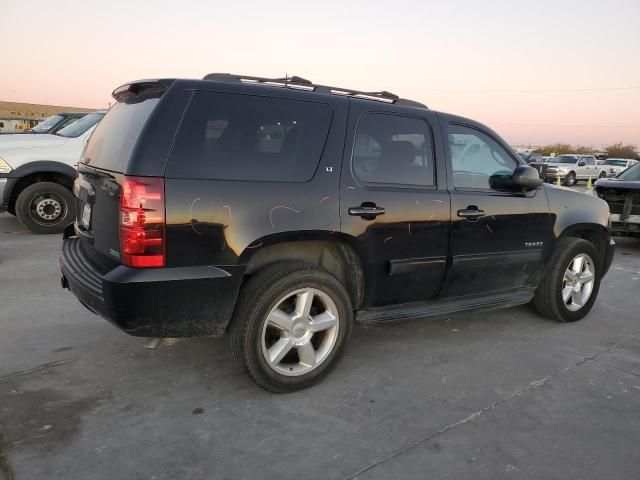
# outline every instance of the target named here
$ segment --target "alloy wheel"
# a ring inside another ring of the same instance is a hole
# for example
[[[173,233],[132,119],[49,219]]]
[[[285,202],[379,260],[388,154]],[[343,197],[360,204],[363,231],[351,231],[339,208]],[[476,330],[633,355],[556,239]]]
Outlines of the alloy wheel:
[[[581,253],[574,257],[568,266],[565,272],[562,284],[562,300],[569,311],[578,311],[587,303],[593,290],[595,275],[595,270],[594,263],[591,257],[585,253]]]
[[[263,325],[261,339],[261,348],[263,356],[268,365],[278,373],[288,376],[298,376],[311,372],[325,361],[333,350],[338,336],[339,322],[338,310],[334,301],[322,290],[311,288],[303,288],[287,294],[278,301],[267,316]]]

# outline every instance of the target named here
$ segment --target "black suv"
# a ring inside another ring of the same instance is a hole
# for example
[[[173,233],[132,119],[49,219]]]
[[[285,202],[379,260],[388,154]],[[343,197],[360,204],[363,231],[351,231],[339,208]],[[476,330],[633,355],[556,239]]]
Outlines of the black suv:
[[[312,386],[336,365],[346,346],[354,321],[384,323],[392,321],[532,303],[542,315],[562,321],[577,321],[590,311],[613,256],[606,203],[597,198],[547,185],[493,131],[472,120],[430,110],[426,106],[385,92],[363,92],[314,84],[301,78],[269,79],[213,73],[202,80],[175,79],[133,82],[114,90],[115,105],[97,127],[83,153],[74,190],[77,200],[77,221],[65,231],[61,260],[62,282],[84,305],[132,335],[154,337],[229,336],[232,354],[258,385],[278,393]]]

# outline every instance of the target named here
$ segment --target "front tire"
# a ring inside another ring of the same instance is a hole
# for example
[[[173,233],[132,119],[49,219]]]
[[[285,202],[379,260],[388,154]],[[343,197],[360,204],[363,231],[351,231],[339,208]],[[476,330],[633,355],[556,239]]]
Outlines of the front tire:
[[[242,289],[239,297],[229,333],[232,353],[238,364],[243,367],[253,381],[264,389],[277,393],[290,392],[310,387],[326,376],[339,362],[350,336],[353,323],[353,310],[350,298],[343,285],[326,271],[311,264],[300,262],[282,262],[266,267],[250,279]]]
[[[563,322],[573,322],[584,318],[591,310],[598,294],[601,279],[600,272],[600,265],[598,253],[593,244],[585,240],[572,237],[566,237],[559,241],[554,255],[551,261],[551,268],[538,287],[533,300],[533,305],[538,312],[545,317]]]
[[[75,200],[71,191],[59,184],[51,182],[37,182],[25,188],[19,195],[16,202],[16,216],[23,225],[34,233],[43,234],[53,234],[63,232],[66,227],[72,223],[75,217]]]
[[[577,182],[576,176],[574,172],[569,172],[566,176],[564,181],[564,185],[567,186],[574,186]]]

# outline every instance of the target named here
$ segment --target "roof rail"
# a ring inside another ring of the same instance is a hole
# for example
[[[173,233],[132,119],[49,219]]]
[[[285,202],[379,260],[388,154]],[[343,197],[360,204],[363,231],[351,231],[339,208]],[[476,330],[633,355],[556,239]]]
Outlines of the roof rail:
[[[399,96],[387,91],[371,92],[367,92],[355,90],[314,84],[310,81],[301,77],[295,76],[280,78],[268,78],[226,73],[211,73],[204,76],[203,80],[237,83],[259,84],[280,87],[338,95],[347,96],[396,104],[421,108],[427,108],[427,106],[419,102],[400,98]]]

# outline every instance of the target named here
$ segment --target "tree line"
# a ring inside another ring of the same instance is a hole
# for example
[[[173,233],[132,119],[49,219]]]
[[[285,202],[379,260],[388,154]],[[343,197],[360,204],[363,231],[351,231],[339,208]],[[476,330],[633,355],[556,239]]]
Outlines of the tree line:
[[[585,154],[591,154],[595,150],[591,147],[581,146],[573,146],[569,144],[557,143],[538,148],[534,152],[548,157],[552,152],[557,155],[570,153]],[[622,142],[610,145],[603,150],[609,158],[617,158],[640,159],[640,154],[638,153],[633,145],[623,145]]]

